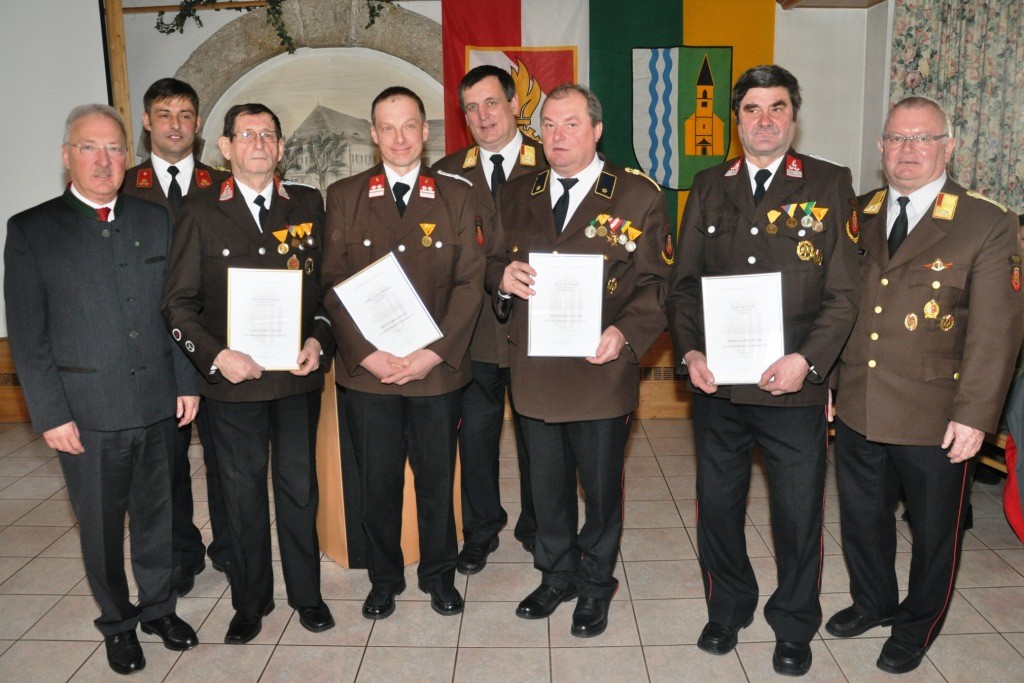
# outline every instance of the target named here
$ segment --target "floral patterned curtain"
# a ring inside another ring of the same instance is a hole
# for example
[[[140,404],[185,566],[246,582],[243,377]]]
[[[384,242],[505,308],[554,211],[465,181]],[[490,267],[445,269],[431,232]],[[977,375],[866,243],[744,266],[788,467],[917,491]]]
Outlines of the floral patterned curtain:
[[[1024,213],[1024,0],[895,0],[890,93],[892,103],[910,95],[925,95],[938,100],[951,115],[956,143],[949,173],[958,181],[1007,205],[1018,214]]]

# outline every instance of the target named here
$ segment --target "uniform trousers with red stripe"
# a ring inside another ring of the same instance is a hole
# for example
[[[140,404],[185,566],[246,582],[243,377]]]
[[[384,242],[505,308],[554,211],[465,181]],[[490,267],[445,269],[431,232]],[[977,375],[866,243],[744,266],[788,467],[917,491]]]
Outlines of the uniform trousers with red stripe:
[[[914,647],[929,647],[939,632],[947,614],[959,561],[975,460],[952,465],[947,456],[948,450],[937,446],[909,446],[872,442],[837,419],[836,426],[836,454],[843,547],[850,578],[850,590],[854,606],[861,614],[873,620],[894,617],[891,637]],[[907,598],[899,602],[895,563],[897,531],[894,513],[901,484],[906,494],[906,505],[913,523],[912,554]]]
[[[694,393],[692,405],[694,432],[698,459],[696,489],[698,509],[697,540],[710,622],[739,628],[752,617],[758,601],[758,584],[747,553],[745,531],[746,511],[752,464],[752,449],[755,441],[762,451],[770,493],[769,503],[779,586],[764,606],[764,616],[779,640],[805,642],[812,640],[822,620],[819,598],[822,555],[822,512],[826,459],[825,406],[794,407],[733,404],[730,400]]]
[[[561,423],[550,423],[522,416],[522,433],[530,459],[531,486],[537,523],[537,534],[534,555],[535,567],[542,572],[542,584],[562,590],[574,584],[580,596],[610,600],[619,585],[613,574],[618,553],[623,521],[623,471],[625,451],[632,425],[631,414],[613,418]],[[577,471],[585,499],[585,522],[577,533],[578,512],[575,475]]]

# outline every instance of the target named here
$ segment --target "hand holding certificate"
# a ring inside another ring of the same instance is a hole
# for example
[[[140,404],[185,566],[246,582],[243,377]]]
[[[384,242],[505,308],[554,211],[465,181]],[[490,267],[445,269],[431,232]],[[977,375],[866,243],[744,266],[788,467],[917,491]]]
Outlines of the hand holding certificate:
[[[590,357],[595,354],[601,339],[603,257],[599,255],[579,255],[530,253],[529,262],[536,272],[533,288],[536,293],[530,298],[528,328],[528,355],[552,357]]]
[[[289,270],[228,268],[228,301],[227,344],[230,349],[248,354],[257,364],[268,370],[296,370],[301,343],[302,272]]]
[[[714,376],[717,384],[759,384],[763,371],[784,354],[781,278],[781,272],[761,274],[702,278],[707,366]]]
[[[365,338],[378,349],[400,357],[405,357],[441,338],[443,334],[422,301],[393,253],[388,254],[334,287],[335,292]]]

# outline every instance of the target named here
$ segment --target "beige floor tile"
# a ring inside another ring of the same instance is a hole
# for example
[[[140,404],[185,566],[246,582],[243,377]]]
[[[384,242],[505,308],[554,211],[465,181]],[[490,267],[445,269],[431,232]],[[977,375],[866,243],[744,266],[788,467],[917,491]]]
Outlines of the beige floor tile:
[[[732,683],[745,680],[745,675],[737,654],[733,652],[723,656],[715,656],[700,651],[695,645],[649,646],[643,648],[651,683]]]
[[[356,646],[361,647],[367,644],[373,623],[371,620],[363,618],[361,613],[362,601],[346,600],[327,600],[326,603],[330,609],[335,621],[335,626],[327,631],[316,633],[310,632],[301,625],[297,612],[288,607],[293,613],[280,640],[281,645],[304,645],[320,647],[341,646]]]
[[[43,439],[39,438],[22,444],[19,448],[11,452],[9,455],[14,458],[23,457],[39,457],[54,458],[56,455],[56,451],[50,448]]]
[[[665,438],[677,438],[692,437],[693,432],[692,421],[688,419],[657,419],[653,420],[644,420],[638,421],[648,439]]]
[[[1,584],[16,573],[31,560],[27,558],[11,557],[0,557],[0,584]]]
[[[461,615],[442,616],[435,613],[429,602],[409,601],[397,606],[394,614],[386,619],[375,622],[370,635],[369,645],[385,647],[457,647],[462,619]]]
[[[780,680],[780,676],[773,671],[772,658],[775,642],[746,643],[742,642],[736,648],[749,681],[753,682],[771,680]],[[799,680],[804,681],[820,681],[830,683],[843,680],[843,676],[837,663],[822,640],[812,640],[811,644],[812,652],[812,666],[808,673]]]
[[[980,519],[991,518],[1004,519],[1004,512],[1001,492],[997,493],[993,493],[982,491],[972,491],[971,500],[974,519]]]
[[[35,508],[43,504],[36,500],[0,500],[0,525],[12,525],[16,523]]]
[[[623,528],[654,528],[683,527],[683,522],[675,503],[670,500],[640,501],[631,501],[627,500],[624,504]]]
[[[918,683],[941,683],[945,680],[926,657],[918,668],[911,672],[897,676],[884,672],[876,667],[876,662],[885,640],[879,637],[861,638],[828,640],[826,645],[847,680],[866,683],[877,683],[896,680]],[[872,631],[877,635],[878,631]]]
[[[624,681],[636,682],[649,681],[641,647],[554,648],[551,652],[551,673],[553,681],[585,681],[589,683],[620,683]]]
[[[17,641],[11,640],[0,640],[0,655],[12,646]]]
[[[198,631],[198,635],[201,643],[220,644],[224,642],[224,636],[235,612],[231,604],[230,595],[218,601]],[[273,611],[262,619],[262,630],[246,647],[250,645],[273,645],[278,643],[293,612],[284,601],[275,600],[276,606]]]
[[[9,557],[34,557],[67,531],[67,527],[45,527],[9,526],[0,533],[0,556]]]
[[[13,483],[20,479],[20,476],[0,475],[0,490],[2,490]]]
[[[14,644],[0,656],[0,680],[22,683],[50,683],[69,679],[97,647],[97,643],[83,642],[71,642],[55,643],[40,641],[23,641]]]
[[[63,477],[63,471],[60,465],[60,460],[56,457],[51,457],[46,463],[31,472],[31,476],[50,476]]]
[[[81,559],[77,558],[36,558],[29,562],[19,571],[0,586],[0,594],[41,594],[64,595],[85,577],[85,568]]]
[[[942,627],[942,634],[974,634],[995,632],[995,628],[982,616],[980,612],[963,597],[958,589],[951,598],[946,620]]]
[[[756,525],[765,525],[770,524],[770,519],[769,498],[748,498],[746,514],[750,523]]]
[[[1022,655],[1024,655],[1024,633],[1006,633],[1002,636]]]
[[[449,683],[453,678],[457,648],[367,647],[356,679],[357,683],[394,683],[398,681],[415,681],[419,683]]]
[[[59,598],[55,596],[33,595],[0,595],[0,639],[16,639],[21,637],[55,605]]]
[[[843,593],[849,590],[850,582],[848,569],[843,556],[834,554],[823,557],[823,563],[821,581],[821,593]]]
[[[134,683],[159,682],[164,680],[171,669],[180,659],[188,660],[193,652],[178,652],[169,650],[161,645],[151,644],[143,644],[146,666],[142,671],[132,674],[130,680]],[[70,683],[109,683],[123,678],[111,670],[107,661],[105,647],[101,643],[92,654],[70,680]]]
[[[691,645],[695,644],[707,619],[706,601],[702,598],[647,600],[634,600],[633,605],[641,642],[645,647],[653,645]]]
[[[959,590],[960,594],[973,606],[980,612],[982,616],[998,630],[1004,632],[1024,632],[1024,588],[1018,587],[1008,587],[1004,588],[965,588]]]
[[[648,456],[633,456],[627,457],[625,461],[624,472],[627,478],[631,477],[635,478],[644,477],[661,477],[662,473],[657,458],[652,455]]]
[[[474,601],[466,604],[458,643],[460,648],[547,648],[549,644],[548,619],[527,620],[517,617],[515,613],[518,602],[482,602]],[[559,611],[571,611],[575,603],[569,603],[559,608]]]
[[[479,683],[483,681],[516,681],[516,683],[550,683],[550,656],[547,648],[484,648],[463,646],[459,648],[455,669],[454,683]]]
[[[994,552],[1021,575],[1024,575],[1024,548],[1017,548],[1015,549],[1001,549]]]
[[[623,530],[620,546],[622,557],[625,561],[669,560],[691,560],[697,557],[686,529],[680,527],[672,528],[650,529],[628,528]]]
[[[16,457],[15,453],[0,459],[0,475],[6,476],[21,477],[29,474],[51,460],[55,459],[51,456]]]
[[[695,456],[683,455],[677,456],[658,456],[658,460],[663,474],[667,477],[672,477],[690,475],[696,475],[697,465],[697,460]]]
[[[994,518],[990,519],[975,519],[973,528],[969,531],[990,549],[1017,548],[1021,547],[1021,542],[1014,533],[1005,518]],[[6,494],[5,489],[0,495]]]
[[[626,477],[624,484],[624,498],[628,501],[649,501],[660,500],[669,501],[673,499],[664,477],[660,475],[653,477]]]
[[[259,680],[263,683],[277,682],[286,683],[298,681],[315,681],[348,682],[354,681],[363,655],[363,647],[281,646],[276,648]]]
[[[692,437],[656,437],[648,439],[652,449],[656,456],[673,456],[686,455],[690,456],[695,455],[696,451]]]
[[[696,598],[704,595],[699,566],[697,560],[683,560],[679,561],[647,561],[622,563],[629,581],[630,592],[634,600],[649,599],[665,599]]]
[[[520,601],[541,584],[541,574],[529,563],[494,563],[488,565],[483,571],[468,577],[468,584],[463,594],[466,599],[474,602],[489,601]]]
[[[23,637],[27,639],[44,640],[59,640],[98,641],[102,640],[102,635],[95,627],[94,620],[100,616],[100,608],[91,596],[69,596],[61,597],[56,603]]]
[[[430,601],[430,595],[418,589],[418,563],[414,563],[405,567],[404,577],[408,588],[396,598],[400,602],[409,601]],[[467,585],[467,577],[456,572],[454,579],[454,586],[465,598]],[[363,594],[362,598],[367,597]]]
[[[63,499],[49,499],[41,503],[17,521],[17,525],[40,526],[56,526],[69,527],[76,524],[76,519],[69,500]]]
[[[696,475],[684,475],[682,476],[667,476],[666,480],[673,498],[678,501],[684,500],[691,501],[696,498]]]
[[[646,438],[641,437],[639,438],[630,438],[625,449],[626,463],[627,469],[630,460],[642,457],[654,457],[654,452]],[[638,430],[634,429],[633,434],[642,433]]]
[[[960,565],[956,580],[957,588],[1016,586],[1024,586],[1024,577],[993,551],[989,550],[962,551]]]
[[[577,603],[566,603],[548,618],[551,644],[551,648],[588,648],[630,646],[640,646],[640,640],[633,608],[629,601],[613,600],[610,605],[607,629],[602,635],[589,638],[577,638],[571,634],[572,616]]]
[[[514,517],[510,511],[508,524],[499,534],[499,548],[488,556],[488,563],[533,563],[532,554],[526,551],[519,540],[515,539],[514,532],[516,516]],[[509,507],[505,506],[508,512]],[[483,571],[487,571],[486,567]]]
[[[209,644],[201,643],[198,647],[181,655],[165,679],[166,683],[180,683],[184,682],[207,683],[214,681],[235,681],[239,682],[258,681],[275,649],[271,646],[252,643],[241,645]]]
[[[1024,667],[1024,657],[1018,652],[1001,636],[997,634],[965,635],[949,635],[943,634],[938,637],[926,656],[949,683],[974,683],[978,681],[1003,682],[1020,681]]]
[[[45,500],[64,487],[65,483],[63,477],[45,476],[30,476],[23,477],[0,492],[0,499],[8,500],[13,499],[24,499]]]
[[[696,500],[686,500],[676,499],[676,505],[684,524],[688,529],[692,529],[696,528],[697,522],[698,508]]]
[[[351,600],[364,600],[370,590],[371,586],[366,569],[348,569],[333,561],[321,562],[321,594],[324,599]]]

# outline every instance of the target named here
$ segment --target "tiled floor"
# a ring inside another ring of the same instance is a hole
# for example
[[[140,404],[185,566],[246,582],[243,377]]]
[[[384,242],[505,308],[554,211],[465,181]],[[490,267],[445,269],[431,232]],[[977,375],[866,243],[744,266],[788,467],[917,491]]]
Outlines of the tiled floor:
[[[369,585],[364,570],[345,570],[326,557],[322,563],[323,591],[339,626],[323,634],[307,633],[287,607],[279,578],[277,607],[254,642],[242,647],[220,644],[232,612],[224,576],[207,568],[191,594],[179,601],[179,613],[197,628],[203,645],[189,653],[173,653],[140,632],[149,665],[135,681],[431,681],[757,681],[775,677],[770,664],[774,636],[759,612],[734,653],[720,658],[701,653],[694,644],[706,617],[694,545],[694,455],[689,420],[657,420],[635,425],[627,459],[625,528],[617,574],[622,587],[612,604],[609,631],[594,640],[578,640],[569,635],[572,604],[560,608],[549,620],[527,621],[514,617],[515,604],[539,583],[529,558],[506,528],[486,570],[457,584],[467,598],[465,614],[448,619],[433,614],[425,597],[412,588],[401,597],[395,616],[375,624],[360,617],[360,607]],[[99,634],[91,624],[97,612],[84,576],[74,522],[55,455],[24,425],[0,425],[0,682],[112,680]],[[1002,518],[999,486],[974,485],[974,529],[967,534],[957,589],[945,628],[920,668],[904,680],[997,682],[1024,680],[1024,549]],[[864,681],[887,677],[873,666],[888,629],[875,629],[853,640],[834,640],[822,629],[812,645],[815,660],[807,680]],[[764,597],[774,589],[774,563],[764,478],[756,466],[750,493],[748,544]],[[822,603],[825,617],[848,604],[846,573],[841,554],[834,471],[830,465]],[[502,491],[512,520],[518,513],[514,448],[506,429],[502,463]],[[197,499],[206,497],[201,454],[195,446],[193,465]],[[898,564],[904,588],[911,542],[901,542]],[[198,523],[206,525],[206,503],[197,503]],[[411,566],[408,585],[417,585]]]

